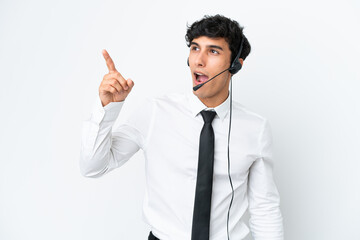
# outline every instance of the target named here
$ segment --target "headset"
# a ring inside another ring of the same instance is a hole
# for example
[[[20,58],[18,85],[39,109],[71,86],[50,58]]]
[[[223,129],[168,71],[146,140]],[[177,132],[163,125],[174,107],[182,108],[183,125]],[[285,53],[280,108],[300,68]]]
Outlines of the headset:
[[[227,146],[228,168],[228,174],[230,185],[231,185],[232,193],[230,202],[227,215],[227,234],[228,240],[230,240],[229,233],[229,217],[230,211],[234,197],[234,190],[230,173],[230,147],[229,149],[230,143],[231,124],[232,116],[232,77],[231,75],[230,82],[230,116],[229,121],[228,142]],[[226,69],[205,82],[193,87],[193,90],[196,91],[205,84],[218,76],[226,71],[228,71],[233,75],[237,73],[242,67],[242,65],[239,59],[242,52],[245,37],[242,32],[241,35],[241,41],[240,45],[239,50],[236,56],[233,60],[229,68]],[[187,60],[187,64],[189,67],[189,57]]]

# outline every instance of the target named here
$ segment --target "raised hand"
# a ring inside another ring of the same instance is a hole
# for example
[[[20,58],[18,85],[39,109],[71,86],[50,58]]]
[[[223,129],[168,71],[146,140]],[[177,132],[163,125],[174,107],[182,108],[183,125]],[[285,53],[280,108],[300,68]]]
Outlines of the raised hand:
[[[109,73],[104,76],[99,88],[99,94],[103,107],[107,105],[108,103],[113,102],[119,102],[124,101],[134,85],[134,82],[130,79],[125,80],[120,73],[116,70],[115,65],[108,52],[104,49],[102,53],[106,62],[109,72]]]

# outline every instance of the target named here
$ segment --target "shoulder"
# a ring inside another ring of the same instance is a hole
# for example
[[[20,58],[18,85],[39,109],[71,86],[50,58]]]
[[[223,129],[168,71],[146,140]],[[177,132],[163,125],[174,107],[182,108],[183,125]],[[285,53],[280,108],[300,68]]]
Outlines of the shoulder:
[[[165,94],[147,99],[150,101],[154,107],[159,108],[164,108],[168,109],[175,108],[181,108],[186,106],[187,104],[187,99],[186,94],[174,93],[167,93],[169,94]]]
[[[233,110],[233,114],[237,117],[241,117],[253,120],[253,121],[262,123],[266,121],[267,119],[263,116],[257,113],[245,106],[239,103],[240,102],[233,101],[232,106]]]
[[[165,94],[155,97],[152,98],[153,101],[159,103],[178,103],[182,102],[186,100],[186,96],[185,94],[177,93],[167,93],[169,94]]]
[[[267,118],[252,110],[239,103],[240,102],[233,101],[232,106],[233,110],[232,113],[232,117],[233,121],[237,122],[239,127],[239,125],[247,127],[249,131],[250,131],[257,134],[254,135],[262,135],[265,130],[270,128]]]
[[[138,106],[138,108],[153,108],[158,106],[167,105],[173,105],[177,103],[181,103],[184,102],[185,98],[185,95],[181,94],[173,93],[175,94],[165,94],[157,96],[148,96],[143,98],[139,100],[137,104]]]

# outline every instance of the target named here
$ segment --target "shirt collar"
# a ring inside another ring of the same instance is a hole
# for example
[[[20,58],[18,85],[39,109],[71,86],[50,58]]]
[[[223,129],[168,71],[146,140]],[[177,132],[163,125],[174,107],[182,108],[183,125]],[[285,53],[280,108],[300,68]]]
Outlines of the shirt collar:
[[[189,106],[192,113],[192,116],[195,117],[203,110],[214,110],[222,121],[224,120],[229,110],[230,104],[230,97],[228,96],[226,100],[221,104],[218,106],[214,108],[209,108],[200,101],[197,96],[196,96],[191,92],[192,93],[188,93]]]

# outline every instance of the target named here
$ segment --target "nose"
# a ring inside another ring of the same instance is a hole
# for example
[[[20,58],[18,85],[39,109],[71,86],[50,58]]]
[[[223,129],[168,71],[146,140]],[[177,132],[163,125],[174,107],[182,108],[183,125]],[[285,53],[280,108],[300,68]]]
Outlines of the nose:
[[[205,67],[206,63],[206,56],[204,52],[199,52],[196,57],[195,60],[195,62],[194,62],[196,66],[201,67]]]

